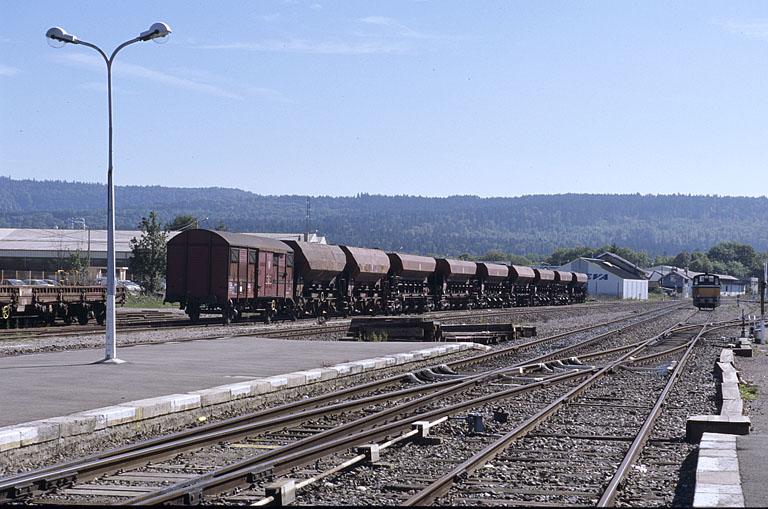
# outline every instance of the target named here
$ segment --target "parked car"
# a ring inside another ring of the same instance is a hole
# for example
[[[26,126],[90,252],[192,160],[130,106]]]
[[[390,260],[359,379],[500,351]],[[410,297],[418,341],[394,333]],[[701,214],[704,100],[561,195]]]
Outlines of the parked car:
[[[60,286],[60,282],[55,280],[49,279],[42,280],[48,283],[53,286]]]
[[[26,286],[25,282],[21,280],[17,279],[2,279],[4,280],[0,281],[0,285],[7,286]]]
[[[129,280],[117,280],[117,286],[120,287],[120,286],[125,287],[126,291],[127,292],[132,295],[139,295],[143,290],[141,286],[136,283]]]
[[[42,279],[26,279],[23,283],[29,286],[56,286],[54,285],[49,283]]]

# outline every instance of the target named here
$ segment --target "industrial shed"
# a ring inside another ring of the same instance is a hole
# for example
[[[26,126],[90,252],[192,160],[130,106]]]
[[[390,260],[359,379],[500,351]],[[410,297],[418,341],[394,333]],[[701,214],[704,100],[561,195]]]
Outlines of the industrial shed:
[[[67,259],[72,253],[79,251],[91,261],[90,280],[106,274],[107,230],[92,230],[0,228],[0,279],[11,278],[53,277],[58,269],[62,269]],[[139,230],[115,230],[116,276],[120,279],[127,279],[129,262],[131,254],[130,241],[134,238],[140,238],[143,233]],[[245,235],[254,235],[281,240],[302,240],[305,235],[298,233],[249,233]],[[324,244],[326,239],[313,233],[309,235],[309,241]],[[172,231],[167,236],[168,241],[180,232]]]
[[[635,271],[631,272],[605,259],[580,257],[558,268],[558,270],[586,273],[588,277],[588,294],[594,296],[607,296],[626,299],[648,300],[648,280],[638,275]]]

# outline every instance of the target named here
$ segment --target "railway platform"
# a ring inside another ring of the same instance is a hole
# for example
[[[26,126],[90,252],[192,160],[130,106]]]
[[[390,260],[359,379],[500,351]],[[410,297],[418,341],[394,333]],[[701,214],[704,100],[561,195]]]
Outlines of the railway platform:
[[[480,347],[471,343],[382,342],[344,342],[270,339],[263,337],[248,336],[233,338],[139,345],[118,348],[118,356],[127,362],[116,366],[94,363],[103,358],[103,350],[86,349],[24,355],[0,358],[0,407],[0,451],[76,435],[177,412],[216,405],[304,384],[426,359],[437,359],[443,355]]]
[[[741,357],[736,360],[736,368],[740,371],[742,378],[752,383],[754,388],[750,397],[746,402],[747,412],[751,420],[752,426],[748,435],[738,436],[736,445],[744,502],[746,507],[764,507],[768,505],[768,465],[765,458],[768,447],[768,345],[754,345],[754,357]]]

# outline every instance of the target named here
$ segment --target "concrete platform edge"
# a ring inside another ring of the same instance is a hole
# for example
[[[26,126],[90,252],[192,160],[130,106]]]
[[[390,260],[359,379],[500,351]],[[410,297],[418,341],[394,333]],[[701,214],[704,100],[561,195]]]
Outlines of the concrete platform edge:
[[[405,353],[347,362],[328,367],[305,370],[177,394],[148,398],[96,409],[79,412],[65,416],[48,418],[0,428],[0,452],[87,433],[102,429],[170,414],[226,403],[245,398],[257,397],[263,394],[365,372],[386,368],[473,349],[488,350],[488,346],[467,342],[456,342]]]
[[[738,373],[733,364],[733,350],[723,349],[719,360],[716,364],[721,374],[721,389],[722,405],[720,415],[714,416],[694,416],[689,418],[687,425],[689,429],[692,424],[701,425],[704,431],[701,436],[697,461],[693,507],[744,507],[745,503],[742,489],[737,452],[736,434],[744,434],[744,429],[749,432],[749,418],[742,415],[743,406],[738,385]],[[711,427],[714,421],[731,423],[738,422],[737,427],[723,426],[724,433],[716,433],[705,430]]]

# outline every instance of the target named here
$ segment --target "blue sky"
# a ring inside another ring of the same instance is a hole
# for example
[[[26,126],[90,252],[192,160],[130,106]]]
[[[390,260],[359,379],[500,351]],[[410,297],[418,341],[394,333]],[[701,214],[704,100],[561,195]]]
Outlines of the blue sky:
[[[574,192],[599,193],[677,193],[761,196],[768,193],[768,2],[492,1],[151,1],[0,1],[0,175],[103,182],[106,174],[106,70],[95,51],[82,46],[48,47],[43,33],[56,25],[109,51],[161,20],[175,31],[165,44],[138,43],[119,53],[113,71],[115,119],[115,176],[116,184],[235,187],[263,194],[352,195],[359,192],[389,194],[510,196]]]

